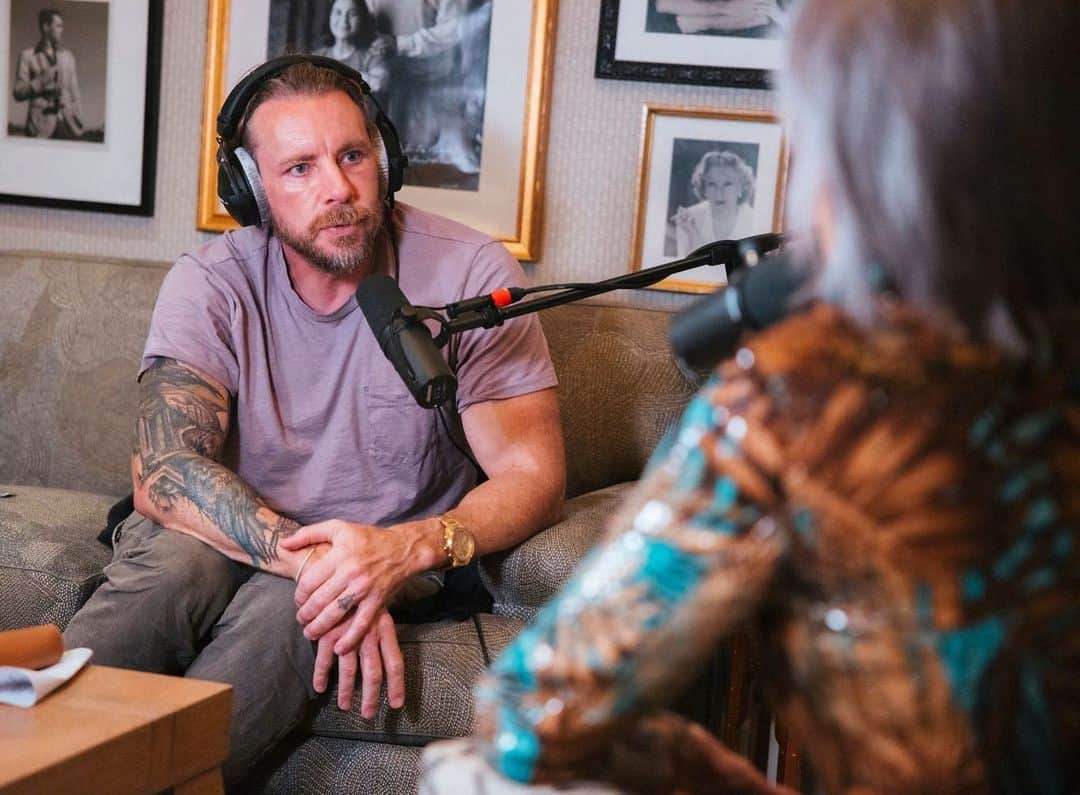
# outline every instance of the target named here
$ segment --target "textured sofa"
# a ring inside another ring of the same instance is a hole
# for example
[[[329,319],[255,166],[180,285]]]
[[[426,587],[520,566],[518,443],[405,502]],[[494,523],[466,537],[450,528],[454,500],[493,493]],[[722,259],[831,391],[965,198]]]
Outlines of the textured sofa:
[[[511,551],[481,560],[481,574],[496,600],[493,612],[468,621],[400,626],[399,634],[407,668],[407,706],[369,721],[337,709],[331,692],[303,731],[263,765],[256,789],[269,793],[412,792],[420,747],[430,739],[466,734],[472,724],[471,685],[490,656],[495,656],[570,573],[666,428],[679,413],[693,390],[670,360],[666,340],[667,312],[577,303],[540,313],[561,382],[559,390],[567,452],[568,488],[564,520]],[[21,252],[0,252],[0,491],[15,494],[0,500],[0,630],[53,621],[63,627],[98,585],[111,551],[95,539],[112,502],[130,489],[129,460],[136,403],[134,378],[154,299],[168,264]]]

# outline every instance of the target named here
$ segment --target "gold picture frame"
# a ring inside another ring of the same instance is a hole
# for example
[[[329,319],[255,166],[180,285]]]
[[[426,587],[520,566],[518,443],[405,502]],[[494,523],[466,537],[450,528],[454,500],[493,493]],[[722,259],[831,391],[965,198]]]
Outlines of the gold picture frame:
[[[488,80],[483,126],[483,149],[477,189],[472,191],[406,185],[397,196],[403,201],[464,223],[499,239],[518,260],[538,260],[540,253],[546,151],[558,0],[528,0],[532,15],[526,15],[504,3],[492,3],[490,47],[487,75],[499,74],[499,81]],[[266,58],[266,22],[248,9],[260,1],[246,0],[243,33],[232,33],[230,14],[234,0],[209,0],[208,27],[196,224],[199,230],[222,231],[238,227],[217,198],[216,116],[229,88],[243,73]],[[251,24],[253,15],[260,24]]]
[[[655,105],[644,105],[631,268],[636,271],[680,258],[704,243],[782,230],[784,198],[788,166],[788,145],[778,118],[773,112]],[[695,185],[694,172],[710,171],[714,166],[723,169],[737,193],[734,201],[718,202],[734,209],[722,217],[720,233],[711,234],[716,225],[709,201],[701,194],[702,178]],[[657,282],[654,289],[696,293],[710,292],[726,284],[726,273],[718,267],[703,266]]]

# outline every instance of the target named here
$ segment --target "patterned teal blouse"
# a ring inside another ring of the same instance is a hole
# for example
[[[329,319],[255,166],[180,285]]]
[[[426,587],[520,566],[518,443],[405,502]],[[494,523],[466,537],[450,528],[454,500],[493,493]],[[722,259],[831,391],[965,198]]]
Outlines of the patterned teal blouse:
[[[1076,530],[1080,516],[1080,370],[1074,362],[1050,372],[1020,367],[987,348],[957,343],[906,314],[872,333],[853,328],[833,309],[821,308],[758,336],[706,384],[656,455],[635,492],[566,586],[495,663],[477,690],[480,730],[490,762],[508,777],[521,781],[563,778],[629,723],[671,702],[734,626],[748,620],[762,641],[764,670],[779,718],[804,750],[824,790],[1066,793],[1080,781],[1080,579]]]

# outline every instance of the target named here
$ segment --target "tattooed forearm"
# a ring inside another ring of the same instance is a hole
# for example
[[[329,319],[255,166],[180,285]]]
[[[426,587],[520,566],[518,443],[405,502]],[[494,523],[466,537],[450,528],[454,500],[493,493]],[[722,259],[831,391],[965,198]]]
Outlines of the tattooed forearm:
[[[224,446],[229,405],[228,395],[209,383],[196,372],[173,360],[163,359],[156,362],[143,376],[136,442],[134,454],[138,460],[137,478],[153,505],[165,513],[173,511],[181,500],[191,504],[258,566],[278,560],[278,541],[296,531],[300,524],[270,511],[262,499],[234,473],[216,461]]]
[[[251,560],[252,565],[259,566],[279,560],[277,548],[279,538],[295,532],[300,526],[297,522],[277,515],[267,509],[263,500],[234,473],[216,462],[188,453],[180,453],[170,458],[169,468],[182,485],[182,497],[190,502],[228,538],[232,540]],[[173,499],[171,495],[154,503],[163,508]],[[153,500],[157,494],[157,489],[153,485],[149,491]]]

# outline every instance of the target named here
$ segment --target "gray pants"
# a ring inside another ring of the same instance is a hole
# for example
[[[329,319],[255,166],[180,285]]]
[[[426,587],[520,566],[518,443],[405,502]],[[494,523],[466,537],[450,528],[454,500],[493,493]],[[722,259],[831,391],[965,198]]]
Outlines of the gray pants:
[[[233,686],[233,711],[230,735],[230,754],[223,769],[226,786],[234,790],[259,760],[303,719],[310,703],[316,696],[311,683],[314,667],[314,644],[304,638],[295,617],[293,582],[232,561],[195,538],[163,528],[135,513],[123,523],[112,561],[104,570],[107,579],[68,625],[63,637],[67,648],[84,646],[94,650],[93,663],[228,683]]]

